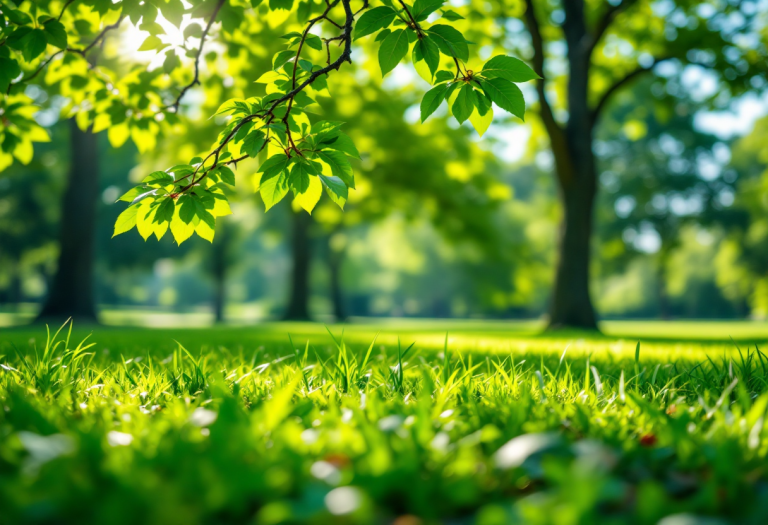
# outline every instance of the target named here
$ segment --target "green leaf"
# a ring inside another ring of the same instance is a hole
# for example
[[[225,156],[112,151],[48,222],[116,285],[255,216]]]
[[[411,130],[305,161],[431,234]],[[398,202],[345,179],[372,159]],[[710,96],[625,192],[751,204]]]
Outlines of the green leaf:
[[[513,57],[502,55],[498,55],[489,60],[483,67],[482,75],[488,79],[497,78],[502,78],[514,82],[525,82],[531,80],[540,78],[529,66],[522,61]]]
[[[284,198],[288,191],[288,187],[286,177],[284,173],[280,173],[279,176],[272,177],[267,180],[263,179],[259,190],[267,211],[268,210]]]
[[[485,93],[475,91],[476,98],[475,100],[476,108],[478,109],[478,113],[482,116],[487,115],[488,111],[492,109],[492,102]]]
[[[319,175],[320,179],[328,194],[331,198],[339,207],[343,209],[344,205],[348,198],[348,189],[342,180],[334,176],[331,177],[323,175]]]
[[[225,166],[219,166],[217,169],[218,174],[223,182],[231,186],[235,186],[235,176],[233,172],[229,167]]]
[[[156,195],[158,191],[157,189],[152,189],[154,190],[146,191],[144,192],[134,198],[131,202],[131,204],[135,204],[140,202],[146,198],[151,197]]]
[[[420,104],[421,116],[421,122],[423,123],[440,105],[444,99],[448,88],[448,84],[439,84],[427,92],[424,96]]]
[[[272,156],[262,163],[258,171],[259,173],[263,173],[261,180],[263,186],[263,182],[278,175],[285,170],[291,161],[285,154],[280,153]]]
[[[309,187],[310,183],[310,176],[315,174],[314,169],[308,162],[299,161],[295,163],[289,174],[287,181],[289,187],[295,195],[299,195],[305,193]]]
[[[338,121],[319,121],[311,125],[311,133],[316,135],[318,141],[322,141],[336,136],[340,133],[339,128],[345,123]]]
[[[354,38],[358,39],[373,33],[390,25],[394,19],[396,15],[395,11],[391,8],[386,6],[380,6],[366,11],[360,18],[355,25],[354,32]]]
[[[62,23],[55,19],[50,19],[44,23],[44,31],[46,35],[48,43],[49,43],[61,49],[66,49],[68,40],[66,31]]]
[[[158,48],[164,45],[162,41],[157,36],[151,35],[147,37],[137,51],[144,51],[153,50]]]
[[[183,176],[189,175],[195,171],[195,167],[190,164],[182,164],[180,165],[176,165],[166,170],[169,173],[175,174],[177,178]],[[191,163],[195,163],[195,159],[193,159],[192,159]],[[198,162],[202,160],[197,156],[196,159],[200,159]]]
[[[273,70],[277,70],[284,65],[291,59],[295,57],[296,52],[292,50],[283,50],[276,54],[273,58]]]
[[[464,84],[460,90],[456,98],[452,107],[453,114],[459,123],[462,123],[468,119],[475,107],[475,94],[473,88],[468,84]]]
[[[12,80],[19,76],[21,72],[21,70],[16,60],[9,58],[0,58],[0,92],[4,93],[8,91],[8,87]]]
[[[3,6],[3,13],[14,23],[20,26],[31,24],[32,20],[29,15],[24,12],[20,10],[8,9]]]
[[[525,107],[525,103],[523,95],[519,88],[510,81],[502,78],[495,78],[481,82],[482,87],[486,93],[495,104],[506,111],[524,120]]]
[[[441,70],[436,73],[435,78],[435,82],[440,83],[454,80],[457,76],[453,73],[445,70]]]
[[[146,188],[140,186],[132,188],[122,195],[117,201],[131,202],[138,197],[146,192]]]
[[[22,52],[26,61],[30,61],[33,60],[45,52],[47,45],[47,38],[45,32],[40,29],[33,29],[22,39],[21,43],[23,47]]]
[[[354,189],[355,187],[353,171],[350,163],[346,156],[341,152],[330,150],[317,151],[318,157],[324,162],[330,166],[332,171],[333,175],[343,181],[346,186]]]
[[[195,203],[193,197],[186,195],[182,195],[177,202],[177,204],[180,202],[179,217],[184,224],[188,224],[192,223],[196,215],[196,208]]]
[[[305,39],[305,45],[306,45],[319,51],[323,51],[323,45],[322,40],[318,36],[313,34],[309,34]]]
[[[442,13],[442,18],[444,18],[450,21],[455,21],[460,20],[465,18],[454,11],[450,10],[444,10]]]
[[[250,156],[255,158],[261,150],[266,140],[265,134],[260,130],[256,130],[249,133],[245,138],[241,147],[241,151]]]
[[[173,217],[175,207],[175,203],[174,199],[170,198],[164,198],[161,203],[158,207],[155,213],[153,221],[155,223],[170,222]]]
[[[137,225],[137,212],[140,206],[136,205],[131,205],[118,216],[114,228],[113,238],[118,235],[127,232]]]
[[[343,133],[341,133],[337,136],[329,141],[324,141],[320,146],[321,149],[330,149],[342,152],[354,158],[360,159],[360,155],[358,151],[350,137]]]
[[[418,41],[414,47],[413,55],[414,63],[424,59],[433,77],[437,70],[439,65],[439,49],[436,43],[427,35],[426,35]]]
[[[290,11],[293,7],[293,0],[269,0],[269,5],[270,9],[274,10],[278,9]]]
[[[28,26],[20,26],[13,30],[13,32],[9,35],[5,41],[6,47],[20,51],[24,51],[26,44],[26,38],[32,30],[32,28]],[[6,53],[5,58],[10,57]],[[5,46],[0,46],[1,48]]]
[[[192,37],[197,38],[201,38],[203,31],[202,27],[198,24],[193,22],[186,26],[183,32],[183,36],[185,40]]]
[[[450,26],[441,24],[437,24],[430,27],[427,31],[434,40],[442,53],[448,56],[457,58],[466,62],[469,58],[469,52],[466,40],[461,32]]]
[[[173,176],[163,171],[155,171],[146,176],[141,182],[143,183],[155,185],[164,185],[169,184],[174,182]]]
[[[419,22],[426,20],[430,14],[441,8],[445,0],[416,0],[413,6],[411,13],[415,20]]]
[[[166,58],[163,63],[163,70],[168,74],[170,74],[177,68],[181,65],[181,61],[173,49],[166,52]]]
[[[385,38],[391,34],[391,30],[389,29],[384,29],[377,34],[375,39],[374,40],[375,42],[379,42],[384,40]]]
[[[404,29],[399,29],[391,33],[382,43],[379,49],[378,57],[381,70],[383,77],[395,68],[400,61],[405,57],[408,51],[409,47],[408,37]]]
[[[192,236],[195,231],[195,224],[193,220],[195,216],[194,211],[195,207],[190,196],[185,195],[180,197],[176,201],[175,211],[174,216],[171,221],[170,228],[175,241],[180,245]],[[186,217],[183,220],[182,216]]]

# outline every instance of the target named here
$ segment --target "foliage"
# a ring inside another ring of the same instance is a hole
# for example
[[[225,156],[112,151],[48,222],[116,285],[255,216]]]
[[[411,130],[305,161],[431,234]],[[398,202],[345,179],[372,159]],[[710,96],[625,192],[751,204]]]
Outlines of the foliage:
[[[577,349],[509,352],[505,344],[491,345],[487,354],[458,351],[447,337],[440,354],[388,338],[352,347],[335,333],[330,347],[292,341],[247,351],[221,348],[198,355],[177,344],[168,356],[148,340],[131,355],[120,355],[86,340],[78,344],[66,327],[34,351],[19,352],[6,345],[0,358],[0,497],[4,511],[0,521],[12,523],[94,522],[191,523],[231,522],[282,523],[369,522],[419,518],[429,522],[522,523],[675,523],[682,519],[763,523],[768,515],[764,497],[767,442],[763,423],[768,399],[765,389],[767,357],[757,349],[734,349],[718,357],[700,346],[686,357],[670,352],[676,342],[654,351],[638,344],[630,350],[590,352],[591,341]]]
[[[143,178],[140,184],[120,198],[131,204],[116,221],[115,236],[135,227],[146,240],[151,234],[160,239],[169,229],[179,244],[195,233],[212,241],[217,217],[231,213],[223,190],[236,184],[232,165],[266,151],[260,169],[260,192],[268,209],[292,191],[299,204],[310,213],[324,190],[342,209],[356,183],[348,157],[360,157],[351,139],[340,130],[342,122],[311,121],[308,116],[319,95],[329,95],[327,76],[351,60],[353,33],[356,40],[375,33],[382,76],[393,70],[410,52],[415,67],[436,86],[426,94],[422,103],[422,121],[447,99],[458,122],[469,119],[483,132],[493,117],[492,103],[522,119],[525,109],[523,95],[515,83],[538,78],[529,67],[517,59],[501,55],[491,58],[476,72],[468,68],[470,43],[452,24],[427,22],[444,4],[434,0],[418,0],[412,6],[400,1],[369,9],[367,0],[354,12],[350,0],[337,0],[324,3],[283,1],[197,0],[187,7],[178,0],[137,2],[133,0],[64,2],[56,1],[1,4],[4,41],[0,45],[3,63],[4,119],[13,124],[5,129],[2,143],[7,164],[11,153],[26,163],[31,157],[31,142],[48,136],[32,120],[33,105],[20,94],[21,88],[46,68],[46,84],[60,83],[62,94],[71,98],[71,113],[75,113],[82,128],[92,125],[95,132],[110,127],[110,133],[153,144],[157,134],[178,121],[177,111],[186,92],[200,82],[200,59],[215,22],[222,21],[219,41],[235,55],[250,17],[295,18],[303,29],[284,34],[285,48],[274,56],[271,69],[255,81],[266,85],[266,96],[225,100],[214,116],[227,116],[226,125],[213,146],[203,155],[163,171],[155,171]],[[150,34],[138,49],[165,53],[164,67],[147,70],[137,66],[123,79],[105,69],[92,73],[96,59],[87,55],[126,19]],[[179,52],[192,59],[194,76],[172,96],[181,63]],[[166,30],[157,21],[160,15],[183,32],[184,44],[173,47],[163,41]],[[452,11],[444,19],[449,22],[462,18]],[[332,42],[343,48],[337,55],[331,51]],[[455,67],[455,73],[441,67],[441,61]]]

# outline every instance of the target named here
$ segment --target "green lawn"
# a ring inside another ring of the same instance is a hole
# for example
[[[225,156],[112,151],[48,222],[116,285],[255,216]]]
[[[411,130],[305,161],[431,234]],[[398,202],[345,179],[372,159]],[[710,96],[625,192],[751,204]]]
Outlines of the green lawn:
[[[607,322],[602,333],[541,333],[534,322],[428,321],[395,320],[330,326],[338,345],[320,324],[297,323],[217,328],[175,328],[75,327],[67,344],[46,344],[45,328],[24,326],[0,330],[0,523],[218,524],[261,523],[480,523],[587,524],[596,523],[768,523],[768,437],[763,427],[767,403],[768,359],[756,350],[768,339],[768,324],[744,322]],[[79,341],[91,332],[92,347],[78,348]]]

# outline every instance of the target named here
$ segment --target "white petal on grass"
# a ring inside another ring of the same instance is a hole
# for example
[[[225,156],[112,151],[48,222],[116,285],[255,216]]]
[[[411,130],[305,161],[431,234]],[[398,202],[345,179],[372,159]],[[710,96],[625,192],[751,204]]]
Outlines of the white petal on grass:
[[[726,522],[715,518],[706,517],[689,514],[674,514],[666,517],[659,521],[657,525],[725,525]]]
[[[319,432],[313,429],[305,429],[301,434],[301,439],[305,444],[310,445],[314,444],[318,440],[319,436]]]
[[[17,435],[23,446],[30,455],[32,460],[38,464],[41,464],[54,459],[60,456],[68,454],[75,450],[75,445],[71,437],[60,434],[55,434],[47,436],[42,436],[31,432],[21,431]]]
[[[107,435],[107,440],[110,446],[114,447],[121,446],[129,446],[132,442],[134,438],[131,434],[115,431],[110,431]]]
[[[396,430],[400,427],[404,420],[403,416],[395,415],[391,415],[386,417],[379,420],[378,425],[379,429],[384,432],[392,432]]]
[[[314,477],[332,485],[337,485],[341,480],[341,474],[338,468],[337,468],[331,463],[324,461],[317,461],[310,467],[310,472]]]
[[[431,447],[435,450],[441,452],[446,452],[450,443],[450,438],[448,434],[444,432],[438,432],[435,436],[431,442]]]
[[[194,410],[189,419],[189,423],[195,426],[202,427],[208,426],[212,424],[216,421],[217,417],[217,413],[211,410],[199,407]]]
[[[362,502],[362,496],[359,490],[353,487],[339,487],[328,493],[325,498],[325,504],[330,513],[336,515],[342,515],[352,513],[359,507]]]
[[[495,455],[495,461],[497,466],[503,469],[515,468],[520,466],[532,455],[536,453],[552,447],[559,443],[560,439],[557,434],[547,433],[536,433],[522,435],[512,439],[500,448]]]

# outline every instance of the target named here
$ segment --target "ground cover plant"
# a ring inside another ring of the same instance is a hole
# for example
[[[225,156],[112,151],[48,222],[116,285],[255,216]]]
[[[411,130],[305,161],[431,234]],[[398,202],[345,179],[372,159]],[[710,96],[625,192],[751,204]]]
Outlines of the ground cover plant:
[[[291,325],[261,333],[262,345],[192,348],[143,330],[132,344],[129,330],[103,330],[112,348],[84,339],[69,328],[21,343],[31,330],[6,331],[0,351],[0,523],[482,523],[764,523],[768,517],[764,419],[768,398],[765,389],[768,361],[757,345],[655,341],[647,345],[596,336],[573,338],[567,349],[549,335],[538,347],[534,336],[480,347],[462,335],[419,343],[407,331],[399,342],[395,334],[356,330],[351,338],[335,329],[323,339],[311,325]]]

